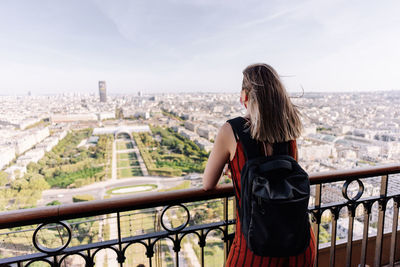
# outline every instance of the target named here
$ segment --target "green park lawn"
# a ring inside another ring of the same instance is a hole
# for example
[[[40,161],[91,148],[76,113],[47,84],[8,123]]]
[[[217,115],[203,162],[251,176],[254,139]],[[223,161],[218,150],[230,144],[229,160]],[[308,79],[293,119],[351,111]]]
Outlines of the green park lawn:
[[[137,160],[131,161],[133,160],[118,160],[117,162],[117,166],[118,168],[125,167],[139,167],[139,162]]]
[[[119,150],[132,149],[133,147],[132,143],[131,142],[119,141],[118,141],[116,145],[117,146],[117,150]]]
[[[118,160],[125,159],[135,159],[137,158],[135,154],[136,153],[130,152],[132,153],[118,153],[117,156]]]
[[[142,174],[140,168],[128,168],[124,169],[118,169],[118,178],[125,178],[135,176],[141,176]]]

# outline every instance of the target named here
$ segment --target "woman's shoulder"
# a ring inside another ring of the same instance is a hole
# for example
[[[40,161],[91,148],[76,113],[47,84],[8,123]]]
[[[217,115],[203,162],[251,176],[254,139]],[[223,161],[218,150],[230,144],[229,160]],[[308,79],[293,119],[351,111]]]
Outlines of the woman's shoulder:
[[[228,149],[230,155],[230,159],[232,159],[236,149],[236,141],[235,134],[229,122],[225,122],[221,127],[218,133],[217,139]]]
[[[224,123],[221,127],[219,131],[219,135],[220,134],[227,137],[231,135],[233,135],[233,130],[231,125],[228,121]]]

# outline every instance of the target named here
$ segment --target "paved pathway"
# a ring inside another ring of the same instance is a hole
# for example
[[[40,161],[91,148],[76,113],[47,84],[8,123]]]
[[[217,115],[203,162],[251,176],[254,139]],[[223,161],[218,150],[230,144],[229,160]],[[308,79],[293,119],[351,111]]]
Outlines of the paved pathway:
[[[115,181],[116,179],[117,181],[117,158],[116,153],[117,155],[116,144],[116,140],[113,141],[112,154],[112,171],[111,180]]]
[[[101,224],[103,230],[105,225],[109,225],[109,232],[110,240],[117,239],[117,228],[116,221],[114,222],[112,218],[112,217],[116,217],[117,214],[113,213],[115,214],[111,214],[102,216]],[[96,258],[96,262],[95,260],[96,265],[103,267],[104,265],[104,261],[108,262],[107,263],[106,266],[112,266],[113,262],[112,263],[112,258],[114,253],[112,252],[108,249],[102,249],[102,250],[98,252],[100,253]],[[117,153],[116,144],[117,140],[113,140],[112,157],[112,174],[110,182],[111,181],[116,182],[117,180]],[[101,199],[105,198],[104,197],[106,191],[104,186],[101,191],[102,192],[100,198]],[[104,235],[104,233],[102,233],[102,238]]]
[[[183,245],[183,250],[186,255],[186,259],[192,264],[190,266],[196,267],[201,265],[194,250],[193,249],[192,244],[189,242],[185,242]],[[189,238],[191,238],[190,236]]]

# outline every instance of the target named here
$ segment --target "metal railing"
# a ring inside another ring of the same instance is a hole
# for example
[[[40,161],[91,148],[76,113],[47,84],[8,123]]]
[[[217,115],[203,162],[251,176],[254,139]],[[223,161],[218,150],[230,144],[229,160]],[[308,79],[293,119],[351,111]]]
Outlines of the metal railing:
[[[206,251],[208,243],[218,240],[223,248],[223,262],[226,260],[234,231],[235,217],[232,185],[224,185],[214,190],[190,189],[176,191],[141,194],[131,196],[56,206],[19,210],[0,213],[0,235],[11,237],[8,241],[3,237],[3,245],[8,242],[12,243],[14,234],[20,233],[28,236],[24,244],[9,250],[25,252],[0,259],[0,266],[34,266],[39,262],[52,266],[67,266],[71,256],[82,259],[82,266],[101,266],[96,257],[104,250],[110,251],[120,266],[137,266],[127,260],[130,256],[127,251],[133,246],[142,246],[146,259],[145,266],[164,266],[165,262],[162,257],[174,255],[169,261],[172,266],[200,265],[208,267]],[[393,267],[400,255],[397,241],[400,194],[400,164],[377,167],[363,168],[353,170],[311,174],[310,181],[314,191],[310,211],[313,229],[319,249],[317,255],[316,266],[359,266],[388,264]],[[150,227],[142,227],[141,232],[132,231],[134,223],[138,221],[135,217],[147,214],[151,214],[142,220],[149,221]],[[97,222],[96,238],[90,236],[91,230],[79,229],[81,236],[76,233],[77,225],[83,221],[86,225],[93,225]],[[348,220],[345,240],[342,232],[338,233],[338,221],[340,217]],[[361,245],[354,233],[354,224],[363,222]],[[210,216],[203,215],[207,203],[214,203],[212,208],[220,210]],[[320,233],[330,229],[330,242],[322,244]],[[198,257],[198,262],[188,264],[189,252]],[[199,246],[194,252],[185,250],[187,241],[192,246]],[[392,220],[390,233],[385,233],[389,218]],[[377,205],[377,223],[371,221],[375,211]],[[199,222],[199,217],[210,217],[211,221],[204,220]],[[391,247],[383,249],[388,239]],[[110,229],[106,229],[111,221],[115,221]],[[0,246],[0,254],[8,249]],[[89,238],[88,242],[80,242],[85,239]],[[393,203],[389,213],[389,204]],[[83,236],[81,241],[75,240]],[[371,234],[372,228],[376,234]],[[360,217],[360,208],[363,212]],[[337,194],[338,189],[341,195]]]

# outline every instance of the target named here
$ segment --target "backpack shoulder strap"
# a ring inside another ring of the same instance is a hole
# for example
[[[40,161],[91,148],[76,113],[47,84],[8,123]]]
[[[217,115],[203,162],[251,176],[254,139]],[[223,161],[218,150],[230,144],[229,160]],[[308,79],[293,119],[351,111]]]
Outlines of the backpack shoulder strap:
[[[250,129],[245,118],[241,117],[237,117],[235,118],[227,121],[231,126],[233,130],[236,140],[236,142],[240,140],[243,146],[245,155],[247,159],[251,159],[259,156],[260,154],[259,148],[257,143],[258,142],[251,138],[250,131]]]

